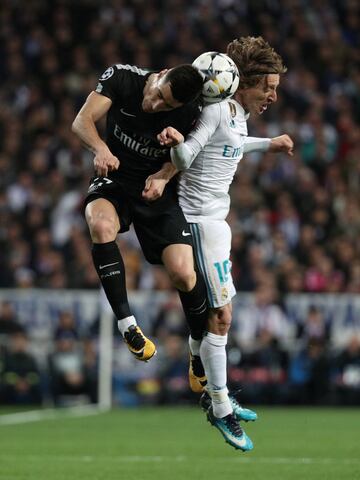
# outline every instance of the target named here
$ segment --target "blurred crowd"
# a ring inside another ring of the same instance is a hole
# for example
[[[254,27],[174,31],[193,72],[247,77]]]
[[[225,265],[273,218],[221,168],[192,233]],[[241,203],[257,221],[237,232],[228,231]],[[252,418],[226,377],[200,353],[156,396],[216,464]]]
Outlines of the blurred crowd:
[[[360,292],[360,161],[360,27],[358,2],[351,0],[337,1],[275,0],[271,1],[197,0],[115,0],[106,2],[34,0],[30,2],[3,0],[0,7],[0,73],[2,80],[0,91],[0,287],[98,288],[98,280],[91,262],[89,237],[83,220],[82,203],[92,171],[92,158],[69,129],[78,110],[104,70],[113,63],[131,63],[155,69],[192,61],[198,54],[208,50],[224,51],[228,42],[241,35],[263,35],[283,57],[289,71],[282,79],[278,102],[261,117],[250,119],[249,133],[254,136],[273,136],[287,132],[295,141],[295,157],[249,154],[241,163],[232,188],[232,207],[229,219],[233,232],[233,274],[238,291],[253,291],[261,282],[275,284],[280,292]],[[128,271],[129,289],[148,288],[165,289],[170,286],[162,270],[146,267],[134,235],[120,239]]]
[[[282,308],[271,302],[271,292],[263,288],[256,293],[253,303],[239,310],[235,309],[233,325],[229,336],[228,355],[229,389],[236,393],[241,387],[240,398],[242,403],[257,404],[277,404],[360,405],[360,336],[355,333],[349,335],[341,345],[335,346],[332,326],[320,308],[310,307],[303,322],[290,325]],[[0,404],[27,404],[66,406],[92,402],[96,404],[98,397],[98,347],[98,319],[85,331],[80,328],[74,313],[69,310],[60,310],[55,326],[48,333],[48,339],[37,345],[19,320],[13,307],[8,301],[0,304]],[[157,310],[147,330],[156,343],[159,354],[148,363],[138,362],[129,352],[118,331],[114,328],[113,373],[113,403],[124,406],[132,406],[142,404],[194,404],[199,400],[190,390],[188,382],[188,346],[186,325],[178,295],[174,292]]]
[[[69,130],[75,115],[105,69],[115,63],[128,63],[155,69],[190,62],[205,50],[225,51],[228,42],[240,36],[262,35],[282,56],[289,70],[282,78],[277,102],[263,116],[249,119],[249,135],[270,137],[287,132],[295,141],[295,156],[290,158],[283,155],[251,154],[242,159],[231,189],[232,205],[228,220],[233,230],[232,271],[237,290],[266,296],[270,290],[273,306],[281,312],[281,296],[288,293],[360,293],[360,8],[357,0],[241,0],[116,0],[102,1],[34,0],[30,1],[2,0],[0,7],[0,190],[0,288],[28,288],[32,287],[98,289],[99,282],[92,264],[90,240],[83,217],[83,199],[93,170],[92,156]],[[281,342],[282,321],[274,321],[277,331],[244,321],[241,328],[234,327],[232,341],[243,353],[240,359],[235,347],[230,356],[230,381],[248,383],[249,400],[264,379],[277,381],[279,395],[290,401],[301,397],[288,391],[289,380],[313,396],[329,374],[336,388],[341,388],[343,366],[355,356],[359,364],[359,340],[354,336],[342,350],[329,357],[327,349],[330,332],[320,322],[321,312],[314,310],[303,323],[302,331],[292,332],[297,348],[291,350]],[[91,340],[80,340],[75,333],[54,334],[54,352],[74,349],[80,352],[78,360],[62,361],[61,352],[50,361],[48,367],[77,365],[77,375],[72,376],[70,389],[84,391],[94,400],[93,368],[97,360]],[[128,290],[170,290],[169,280],[161,267],[151,267],[145,263],[134,233],[130,232],[118,240],[126,263]],[[26,349],[26,332],[7,332],[13,338],[1,366]],[[172,348],[164,349],[163,355],[182,355],[186,344],[176,342],[185,332],[172,331],[162,339],[164,346],[172,342]],[[27,382],[35,388],[44,381],[29,358],[25,362],[31,373]],[[276,363],[270,376],[261,368],[265,357]],[[160,311],[154,334],[161,338],[163,328]],[[49,386],[53,396],[64,383]],[[241,338],[247,325],[253,332]],[[157,391],[154,386],[144,385],[145,391]],[[269,387],[269,397],[276,390]],[[357,377],[349,374],[350,383]]]

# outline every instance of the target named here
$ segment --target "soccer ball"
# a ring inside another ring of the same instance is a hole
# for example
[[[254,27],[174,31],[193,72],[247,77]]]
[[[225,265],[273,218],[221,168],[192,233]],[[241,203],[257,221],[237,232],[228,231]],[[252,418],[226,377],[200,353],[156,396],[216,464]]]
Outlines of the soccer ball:
[[[198,69],[204,80],[202,95],[205,102],[210,103],[216,103],[232,96],[238,88],[239,80],[239,73],[235,63],[230,57],[225,54],[217,52],[207,52],[202,54],[194,60],[193,65]]]

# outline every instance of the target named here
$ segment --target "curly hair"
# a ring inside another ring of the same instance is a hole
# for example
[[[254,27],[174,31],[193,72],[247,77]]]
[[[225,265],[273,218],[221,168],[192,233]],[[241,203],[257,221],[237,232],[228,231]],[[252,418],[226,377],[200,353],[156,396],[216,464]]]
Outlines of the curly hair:
[[[240,78],[239,88],[242,89],[256,86],[261,80],[264,75],[273,74],[280,74],[284,73],[288,70],[284,65],[281,57],[261,36],[257,37],[248,36],[236,39],[229,43],[227,47],[227,55],[233,59],[239,70]]]

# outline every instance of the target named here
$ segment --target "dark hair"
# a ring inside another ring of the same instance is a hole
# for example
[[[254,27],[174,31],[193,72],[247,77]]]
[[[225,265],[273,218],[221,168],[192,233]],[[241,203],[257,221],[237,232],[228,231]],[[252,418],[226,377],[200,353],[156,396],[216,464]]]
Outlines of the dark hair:
[[[254,87],[260,82],[264,75],[273,74],[280,74],[284,73],[288,70],[284,65],[281,57],[261,36],[257,37],[248,36],[236,39],[229,43],[227,47],[227,54],[235,63],[239,70],[240,78],[239,89]]]
[[[186,104],[196,99],[201,94],[203,85],[203,79],[198,70],[190,64],[184,64],[173,68],[168,71],[165,77],[165,81],[170,83],[173,97],[179,102]]]

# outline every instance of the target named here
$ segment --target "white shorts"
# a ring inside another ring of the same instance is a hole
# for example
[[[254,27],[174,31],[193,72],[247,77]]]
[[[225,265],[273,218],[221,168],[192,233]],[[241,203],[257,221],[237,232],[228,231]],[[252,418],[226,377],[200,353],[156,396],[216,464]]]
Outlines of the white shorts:
[[[210,307],[214,308],[223,306],[229,303],[236,293],[231,274],[231,263],[230,259],[231,241],[232,236],[230,227],[225,220],[212,220],[210,219],[199,223],[189,223],[192,234],[196,261],[206,283],[208,298]]]

